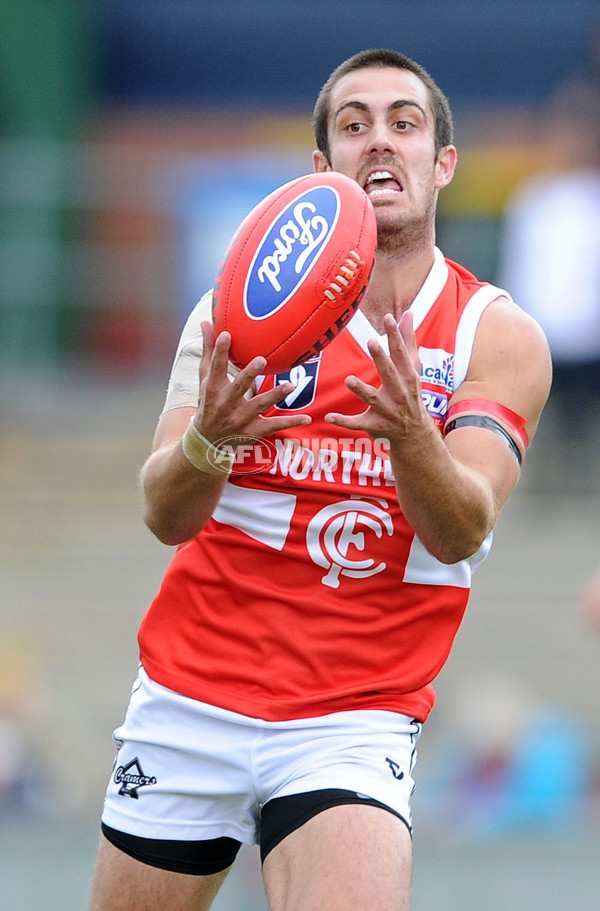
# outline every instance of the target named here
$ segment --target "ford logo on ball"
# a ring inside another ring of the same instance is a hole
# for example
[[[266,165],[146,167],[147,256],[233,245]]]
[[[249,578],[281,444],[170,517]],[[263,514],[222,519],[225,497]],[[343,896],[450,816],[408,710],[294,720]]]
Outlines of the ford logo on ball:
[[[318,186],[296,197],[271,225],[261,242],[250,266],[244,289],[244,307],[249,317],[258,320],[271,316],[285,305],[305,279],[334,230],[339,215],[340,203],[337,191],[327,186]]]

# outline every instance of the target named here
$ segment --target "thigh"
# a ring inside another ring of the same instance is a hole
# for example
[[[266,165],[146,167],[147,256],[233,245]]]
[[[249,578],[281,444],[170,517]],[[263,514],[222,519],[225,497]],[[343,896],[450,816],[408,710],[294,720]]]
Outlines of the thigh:
[[[353,804],[333,807],[315,816],[280,842],[268,855],[263,866],[264,882],[272,911],[347,911],[350,907],[367,911],[404,911],[408,908],[412,870],[412,846],[409,832],[403,821],[388,811],[374,806]]]
[[[89,911],[207,911],[229,870],[206,876],[196,876],[168,871],[146,865],[121,852],[102,837],[99,847],[89,907]]]

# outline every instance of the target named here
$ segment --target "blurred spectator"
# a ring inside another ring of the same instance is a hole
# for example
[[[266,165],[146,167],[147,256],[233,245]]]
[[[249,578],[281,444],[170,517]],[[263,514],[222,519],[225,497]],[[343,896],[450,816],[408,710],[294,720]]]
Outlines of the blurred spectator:
[[[596,633],[600,633],[600,567],[584,581],[584,583],[578,605],[584,623]],[[593,815],[600,824],[600,763],[596,763],[594,782],[594,798],[591,809]]]
[[[431,814],[425,813],[432,834],[462,840],[509,836],[520,833],[563,831],[572,822],[585,817],[593,791],[593,775],[589,737],[583,725],[569,713],[536,699],[518,679],[488,675],[468,681],[457,695],[448,717],[448,729],[442,736],[441,763],[431,773],[427,788],[435,797]]]
[[[591,627],[600,633],[600,568],[587,580],[584,586],[581,601],[581,607],[584,620]]]
[[[556,423],[556,441],[565,471],[560,480],[580,481],[586,489],[599,469],[594,444],[600,405],[600,86],[590,81],[570,81],[555,93],[545,114],[539,142],[541,170],[517,189],[506,210],[500,249],[500,284],[510,289],[515,300],[539,321],[546,333],[553,357],[554,379],[550,400]]]
[[[49,780],[41,755],[40,744],[35,732],[38,728],[43,701],[33,669],[33,660],[27,649],[19,640],[0,636],[0,820],[9,811],[40,813],[47,811],[51,801]]]

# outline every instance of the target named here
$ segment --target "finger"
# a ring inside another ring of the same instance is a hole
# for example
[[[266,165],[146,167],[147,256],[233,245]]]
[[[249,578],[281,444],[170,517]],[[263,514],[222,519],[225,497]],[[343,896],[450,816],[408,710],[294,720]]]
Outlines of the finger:
[[[409,314],[409,318],[403,325],[404,327],[402,331],[399,324],[391,314],[387,314],[384,318],[383,322],[384,330],[388,339],[390,357],[397,366],[402,364],[408,358],[407,343],[412,332],[412,314]],[[402,314],[401,321],[402,321],[406,314]]]
[[[414,326],[413,314],[408,310],[402,316],[398,324],[398,331],[404,342],[406,353],[410,361],[416,372],[420,374],[420,361]]]
[[[202,329],[204,342],[199,371],[201,384],[204,384],[214,392],[217,388],[227,377],[227,371],[229,347],[231,338],[229,332],[222,332],[215,338],[213,333],[203,324]]]
[[[208,348],[211,354],[214,346],[215,338],[215,334],[213,324],[207,320],[203,320],[201,323],[201,328],[203,339],[203,350]]]
[[[369,340],[369,350],[381,381],[381,387],[390,394],[396,394],[404,382],[403,378],[408,370],[412,370],[403,341],[399,335],[398,330],[394,329],[395,336],[389,339],[390,351],[389,356],[376,340]],[[355,377],[353,381],[359,385],[348,387],[364,400],[370,402],[370,398],[365,398],[365,391],[369,396],[371,387],[367,388],[366,384],[362,384],[362,394],[360,390],[361,386]]]
[[[216,337],[213,348],[211,363],[211,373],[214,375],[220,375],[227,372],[227,366],[229,359],[229,353],[231,341],[231,334],[227,331],[223,331]]]
[[[284,431],[299,426],[304,426],[312,423],[312,419],[310,415],[304,414],[301,414],[292,416],[261,418],[261,422],[259,428],[259,436],[268,436],[279,431]]]
[[[383,322],[383,327],[388,339],[390,355],[395,360],[398,356],[403,357],[405,353],[406,346],[404,336],[400,333],[399,324],[391,314],[385,314]]]
[[[232,391],[235,395],[246,395],[250,390],[253,393],[252,398],[254,398],[254,393],[256,390],[256,379],[262,372],[266,364],[266,359],[261,356],[257,356],[235,375],[231,385]]]
[[[399,330],[405,339],[409,336],[414,336],[414,319],[413,314],[410,310],[406,310],[401,316],[397,324]]]
[[[215,341],[215,336],[213,327],[211,323],[207,321],[202,321],[201,328],[203,341],[201,359],[200,357],[199,372],[201,381],[207,376],[210,368]]]
[[[326,414],[324,418],[325,422],[347,430],[367,430],[365,423],[365,416],[367,412],[357,415],[347,415],[339,413],[335,413],[331,412]]]
[[[395,385],[407,379],[416,373],[420,376],[420,364],[416,345],[416,341],[412,327],[412,314],[404,314],[399,325],[391,315],[384,316],[384,329],[388,339],[389,357],[384,351],[379,343],[375,340],[370,341],[369,348],[383,384],[391,389]]]
[[[353,375],[349,375],[345,380],[345,384],[349,390],[364,402],[369,405],[373,405],[377,399],[379,389],[361,380],[357,377]]]
[[[271,407],[284,399],[294,391],[295,387],[291,382],[277,384],[274,388],[263,393],[258,394],[254,398],[254,404],[258,406],[258,412],[263,413]]]

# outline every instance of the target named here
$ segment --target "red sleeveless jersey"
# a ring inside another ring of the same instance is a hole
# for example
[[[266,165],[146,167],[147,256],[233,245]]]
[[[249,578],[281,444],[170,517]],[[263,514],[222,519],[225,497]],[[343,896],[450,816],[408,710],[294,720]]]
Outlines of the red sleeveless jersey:
[[[472,571],[488,552],[491,536],[471,559],[447,566],[433,557],[417,538],[399,508],[385,441],[333,427],[323,421],[327,412],[360,413],[365,407],[343,384],[348,373],[379,386],[378,376],[366,346],[370,337],[380,338],[360,310],[339,337],[317,358],[279,377],[264,377],[261,389],[290,378],[296,388],[273,412],[311,413],[312,424],[257,441],[237,454],[236,465],[213,517],[199,535],[178,548],[141,627],[139,637],[142,663],[153,680],[186,696],[264,720],[285,720],[360,708],[396,710],[424,722],[435,700],[432,682],[446,661],[468,601]],[[466,375],[478,320],[486,305],[502,293],[437,253],[434,265],[412,308],[422,368],[422,395],[432,418],[442,428],[449,398]]]

